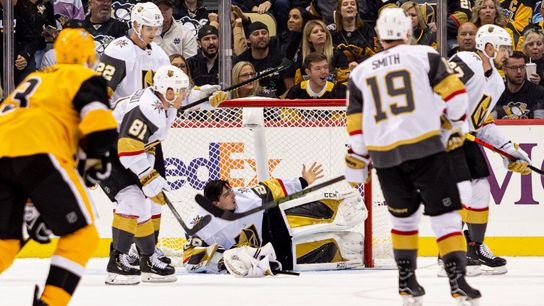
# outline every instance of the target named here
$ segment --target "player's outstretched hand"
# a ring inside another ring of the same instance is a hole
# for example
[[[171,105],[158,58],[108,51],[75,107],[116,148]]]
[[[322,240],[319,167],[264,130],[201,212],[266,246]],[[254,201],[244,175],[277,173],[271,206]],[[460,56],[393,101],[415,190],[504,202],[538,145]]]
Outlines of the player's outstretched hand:
[[[317,163],[318,162],[314,162],[311,166],[310,168],[306,169],[306,165],[304,164],[303,163],[302,173],[301,177],[305,179],[309,185],[313,183],[314,181],[323,177],[323,172],[322,165]]]

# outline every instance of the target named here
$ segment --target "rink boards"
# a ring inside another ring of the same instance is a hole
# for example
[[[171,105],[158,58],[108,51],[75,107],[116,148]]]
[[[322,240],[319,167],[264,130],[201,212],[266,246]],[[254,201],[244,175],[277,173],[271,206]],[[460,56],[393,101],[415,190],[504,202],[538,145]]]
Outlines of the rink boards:
[[[491,174],[489,181],[491,186],[490,209],[490,221],[486,241],[492,248],[496,255],[515,256],[544,256],[544,228],[541,224],[544,213],[544,177],[534,173],[524,176],[507,172],[503,165],[502,158],[489,150],[484,151],[490,165]],[[254,165],[251,161],[252,146],[232,137],[232,129],[214,129],[214,133],[206,133],[200,128],[197,134],[198,142],[206,144],[202,149],[196,148],[193,143],[181,143],[191,133],[193,138],[196,132],[189,129],[173,129],[171,138],[163,145],[168,157],[173,151],[186,150],[186,146],[190,146],[190,153],[176,154],[176,160],[169,159],[167,174],[169,182],[174,185],[173,197],[187,206],[193,195],[201,190],[208,177],[233,180],[237,184],[250,184],[254,181]],[[275,132],[267,133],[267,142],[272,142],[268,137],[276,137],[275,143],[287,137],[300,140],[286,148],[276,145],[280,149],[268,153],[269,164],[274,164],[273,177],[290,177],[299,174],[302,161],[308,163],[315,159],[324,164],[326,178],[342,173],[342,148],[345,138],[334,135],[345,135],[343,127],[316,128],[274,128]],[[506,138],[518,143],[529,154],[535,167],[544,168],[544,121],[524,121],[526,122],[518,121],[501,121],[499,127]],[[101,238],[100,246],[95,255],[106,256],[109,250],[109,242],[111,238],[112,203],[106,198],[100,190],[92,190],[91,194],[94,200],[99,217],[97,223]],[[420,232],[420,254],[426,256],[435,256],[437,252],[432,232],[425,217]],[[21,252],[20,257],[42,257],[49,256],[54,248],[54,243],[43,246],[31,243]],[[165,222],[160,236],[167,237],[184,235],[171,219]],[[318,147],[311,139],[316,138],[316,133],[324,133],[317,136],[321,141]],[[190,213],[183,208],[182,214],[186,221]],[[240,161],[226,164],[223,158],[227,158]],[[339,148],[338,152],[329,148]],[[163,211],[163,215],[170,213]]]

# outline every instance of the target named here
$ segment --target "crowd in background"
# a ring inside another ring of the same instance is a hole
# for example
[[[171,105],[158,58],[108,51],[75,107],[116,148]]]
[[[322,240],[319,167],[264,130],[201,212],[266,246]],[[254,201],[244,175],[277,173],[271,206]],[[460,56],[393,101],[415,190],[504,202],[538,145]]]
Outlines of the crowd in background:
[[[401,6],[412,20],[413,32],[412,43],[427,45],[437,49],[435,13],[435,5],[424,1],[320,0],[232,0],[232,12],[231,16],[233,61],[232,84],[244,81],[267,69],[277,67],[286,59],[293,64],[278,75],[249,84],[232,93],[233,98],[252,96],[288,98],[345,98],[345,84],[351,70],[359,63],[380,51],[381,47],[374,28],[380,10],[389,6]],[[515,52],[506,64],[503,72],[507,87],[494,112],[496,118],[544,118],[544,7],[540,0],[447,0],[448,56],[460,51],[475,51],[475,34],[479,27],[486,24],[495,24],[504,27],[511,35]],[[81,27],[90,32],[96,42],[96,50],[99,56],[110,42],[130,31],[130,10],[137,1],[133,0],[13,0],[15,20],[15,85],[31,72],[55,64],[55,58],[52,43],[62,27]],[[192,85],[220,84],[219,75],[219,22],[217,6],[208,10],[203,0],[152,0],[160,9],[164,19],[161,34],[154,39],[169,55],[173,64],[181,68],[190,76]],[[260,21],[259,15],[269,18],[272,22]],[[4,1],[0,0],[0,14]]]

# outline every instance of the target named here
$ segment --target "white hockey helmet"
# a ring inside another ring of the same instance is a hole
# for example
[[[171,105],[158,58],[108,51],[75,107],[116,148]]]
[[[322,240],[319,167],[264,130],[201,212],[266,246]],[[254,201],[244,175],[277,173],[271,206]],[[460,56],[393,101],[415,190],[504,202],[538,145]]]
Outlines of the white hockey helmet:
[[[412,28],[410,19],[402,8],[385,8],[380,14],[377,20],[376,30],[380,40],[404,40],[408,39],[411,34]]]
[[[189,88],[190,85],[188,76],[180,69],[172,65],[164,65],[159,68],[156,72],[153,78],[153,88],[156,92],[160,93],[167,102],[171,105],[182,92],[186,92]],[[173,90],[175,94],[175,98],[171,100],[166,99],[166,93],[169,88]]]
[[[151,2],[144,2],[135,4],[131,11],[131,24],[133,29],[140,35],[141,33],[142,26],[147,26],[158,27],[160,34],[163,21],[163,17],[160,10],[157,5]],[[133,25],[135,20],[137,23],[137,28]]]
[[[493,57],[494,58],[500,46],[505,46],[512,47],[512,42],[511,37],[505,29],[499,26],[491,24],[487,24],[480,27],[477,32],[475,40],[476,42],[476,49],[481,51],[486,55],[485,48],[488,43],[492,45],[496,51]]]

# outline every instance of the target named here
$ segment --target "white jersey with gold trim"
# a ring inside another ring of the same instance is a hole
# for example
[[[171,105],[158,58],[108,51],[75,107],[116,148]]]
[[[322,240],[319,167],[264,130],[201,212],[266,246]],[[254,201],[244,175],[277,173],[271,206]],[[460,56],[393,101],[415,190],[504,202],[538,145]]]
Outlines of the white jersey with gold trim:
[[[129,95],[140,89],[148,87],[152,85],[154,72],[160,67],[169,64],[169,58],[162,48],[152,41],[145,49],[138,47],[129,37],[125,36],[116,39],[109,44],[101,57],[101,62],[96,70],[108,81],[112,103],[118,99]]]

